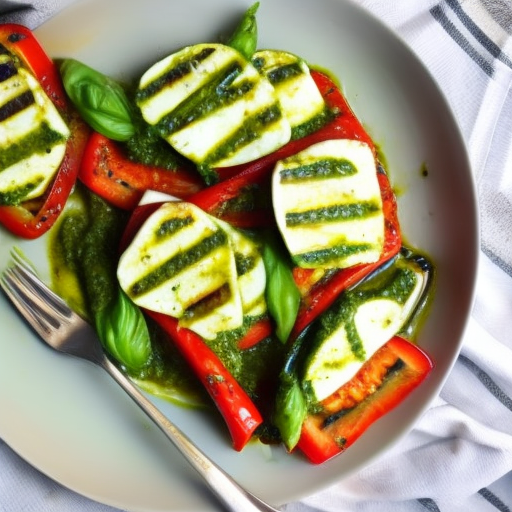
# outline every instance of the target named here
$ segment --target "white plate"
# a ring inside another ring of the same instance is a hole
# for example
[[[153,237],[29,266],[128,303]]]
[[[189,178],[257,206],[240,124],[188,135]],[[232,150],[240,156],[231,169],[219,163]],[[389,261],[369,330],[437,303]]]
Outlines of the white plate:
[[[295,500],[343,478],[374,460],[406,433],[439,390],[458,353],[473,295],[478,247],[476,204],[470,169],[460,133],[446,103],[429,74],[402,42],[379,22],[351,2],[338,0],[262,0],[258,15],[260,47],[282,48],[301,55],[312,63],[333,72],[339,78],[351,104],[386,155],[393,184],[399,192],[399,215],[407,241],[430,254],[438,270],[437,294],[430,315],[420,337],[420,344],[431,354],[437,365],[429,380],[401,406],[379,422],[342,455],[317,468],[297,456],[288,456],[280,446],[267,451],[254,444],[240,453],[233,452],[221,422],[203,413],[177,408],[159,401],[163,409],[203,450],[255,494],[275,505]],[[16,317],[2,295],[0,299],[0,435],[25,459],[56,480],[88,497],[132,511],[216,510],[216,506],[193,472],[169,443],[105,374],[88,364],[59,355],[44,347]],[[51,57],[75,57],[119,79],[134,77],[157,59],[185,44],[215,40],[230,31],[253,0],[109,0],[85,0],[68,8],[36,31]],[[38,241],[20,244],[45,273],[46,243]],[[11,244],[19,242],[0,230],[0,263],[4,267]],[[428,178],[419,172],[426,165]]]

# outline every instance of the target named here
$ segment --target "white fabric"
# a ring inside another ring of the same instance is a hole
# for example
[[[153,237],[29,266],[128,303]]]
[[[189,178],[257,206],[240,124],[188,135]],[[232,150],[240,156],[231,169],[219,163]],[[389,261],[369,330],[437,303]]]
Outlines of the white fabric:
[[[512,7],[509,0],[396,0],[389,2],[374,0],[357,1],[396,31],[424,62],[440,85],[453,109],[468,146],[476,178],[481,209],[482,235],[482,252],[476,299],[461,354],[439,397],[417,424],[415,429],[382,459],[351,477],[313,496],[282,507],[284,512],[438,512],[510,512],[512,507],[512,163]],[[0,512],[23,511],[70,512],[113,512],[113,509],[79,496],[42,475],[17,456],[0,439]],[[0,21],[22,21],[32,28],[71,0],[0,1]],[[26,6],[24,10],[16,10],[14,6]]]

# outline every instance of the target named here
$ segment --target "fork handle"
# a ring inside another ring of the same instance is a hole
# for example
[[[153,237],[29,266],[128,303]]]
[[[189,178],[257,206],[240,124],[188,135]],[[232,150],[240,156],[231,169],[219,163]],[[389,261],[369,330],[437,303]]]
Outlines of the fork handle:
[[[277,512],[278,511],[238,485],[234,480],[209,458],[176,426],[156,407],[139,390],[106,356],[101,365],[128,394],[135,402],[161,430],[205,481],[213,493],[229,512]]]

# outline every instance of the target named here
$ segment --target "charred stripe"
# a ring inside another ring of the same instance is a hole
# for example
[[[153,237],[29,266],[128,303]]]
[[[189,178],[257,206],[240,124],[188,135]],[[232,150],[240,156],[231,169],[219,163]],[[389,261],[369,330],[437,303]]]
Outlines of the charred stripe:
[[[159,286],[187,268],[192,266],[219,247],[228,243],[227,236],[224,231],[220,230],[203,239],[191,247],[186,251],[178,253],[166,261],[161,265],[134,283],[130,289],[130,296],[135,297],[140,296]]]
[[[18,96],[7,102],[0,107],[0,122],[4,121],[9,118],[22,111],[36,102],[32,91],[29,90],[24,92]]]
[[[249,92],[254,88],[254,83],[246,80],[234,88],[231,83],[240,75],[242,69],[239,63],[230,63],[230,65],[218,72],[214,79],[198,89],[192,94],[169,114],[165,116],[158,122],[159,132],[161,136],[165,138],[192,123],[210,115],[220,108],[228,106],[243,98]]]
[[[297,212],[288,212],[285,216],[287,227],[300,227],[306,225],[320,224],[332,222],[348,221],[365,218],[380,212],[379,205],[374,202],[368,201],[359,203],[347,204],[340,204],[313,209]]]
[[[351,244],[343,245],[343,244],[324,249],[317,250],[295,255],[293,258],[298,264],[311,265],[319,265],[326,264],[333,260],[337,260],[341,258],[345,258],[353,254],[356,254],[362,252],[366,252],[374,248],[371,244],[359,243],[361,244],[353,243]]]
[[[3,82],[7,80],[13,76],[17,74],[17,69],[13,61],[11,60],[10,60],[6,62],[1,64],[0,65],[0,82]]]
[[[357,170],[351,161],[345,159],[325,158],[316,160],[315,162],[297,167],[288,168],[280,171],[280,181],[284,184],[291,184],[302,181],[309,180],[334,179],[335,178],[352,176],[356,174]]]
[[[171,86],[176,82],[180,80],[192,72],[197,64],[207,59],[211,54],[215,52],[215,48],[210,47],[203,49],[198,53],[187,58],[187,59],[180,62],[163,74],[152,81],[146,86],[137,92],[136,98],[138,102],[142,102],[158,93],[165,88]]]

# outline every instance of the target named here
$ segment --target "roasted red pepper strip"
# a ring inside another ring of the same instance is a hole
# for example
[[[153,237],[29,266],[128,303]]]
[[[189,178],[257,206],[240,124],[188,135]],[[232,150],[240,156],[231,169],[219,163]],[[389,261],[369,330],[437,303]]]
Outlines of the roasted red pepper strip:
[[[263,421],[260,413],[249,397],[215,354],[205,343],[200,336],[185,328],[180,328],[176,319],[160,313],[146,311],[146,313],[158,323],[171,338],[186,360],[191,368],[207,390],[224,419],[231,435],[234,450],[241,451],[251,438],[255,430]]]
[[[210,394],[226,423],[232,437],[234,449],[240,451],[250,439],[255,430],[263,421],[260,413],[249,397],[217,356],[206,344],[200,336],[188,329],[180,327],[177,319],[164,314],[145,310],[146,314],[157,322],[171,338],[186,360],[191,368]],[[124,251],[148,217],[158,209],[163,203],[148,203],[137,207],[133,212],[123,235],[119,250]],[[269,319],[262,319],[253,325],[239,342],[239,349],[243,350],[252,347],[271,333],[271,325]]]
[[[272,334],[273,330],[272,324],[270,318],[266,317],[261,319],[256,322],[250,327],[245,335],[238,341],[237,345],[240,350],[246,350],[253,347],[261,341],[268,337]]]
[[[363,141],[368,144],[375,154],[375,147],[371,139],[351,109],[341,91],[327,75],[317,71],[311,71],[311,75],[328,106],[335,118],[317,131],[303,138],[291,141],[276,151],[247,164],[225,168],[216,169],[219,176],[220,182],[207,188],[191,197],[190,201],[213,215],[226,202],[238,196],[244,189],[253,186],[268,190],[270,179],[275,163],[279,160],[293,155],[313,144],[332,139],[351,139]],[[253,220],[255,228],[269,223],[272,211],[256,210]],[[233,222],[238,225],[242,223],[249,224],[246,211],[237,215],[233,214]],[[251,227],[246,224],[242,227]]]
[[[343,451],[356,441],[369,426],[404,400],[427,376],[433,368],[433,363],[427,354],[417,346],[406,340],[396,336],[386,343],[369,359],[352,379],[329,397],[321,402],[322,412],[308,415],[302,427],[301,435],[297,447],[315,464],[322,463]]]
[[[64,92],[59,73],[53,62],[44,50],[30,29],[24,26],[15,24],[0,24],[0,43],[10,52],[14,55],[20,58],[23,65],[38,81],[45,92],[59,110],[66,111],[68,107],[67,100]]]
[[[15,206],[0,206],[0,222],[10,231],[18,236],[29,239],[33,239],[42,235],[51,228],[62,211],[76,181],[84,148],[89,135],[89,130],[86,125],[68,104],[61,82],[59,73],[54,63],[47,55],[33,34],[28,28],[14,24],[0,25],[0,44],[12,54],[18,58],[21,63],[39,82],[43,89],[54,104],[70,129],[71,134],[67,142],[66,151],[59,170],[43,197]]]
[[[91,136],[86,148],[79,176],[80,180],[94,192],[119,208],[130,210],[135,208],[146,190],[153,190],[163,192],[184,199],[199,191],[204,185],[199,175],[192,170],[178,169],[173,171],[154,166],[149,166],[131,161],[124,155],[117,143],[98,133],[94,132]]]
[[[226,214],[220,213],[224,205],[245,193],[253,192],[261,197],[266,196],[270,198],[270,181],[273,164],[277,159],[264,167],[259,167],[257,163],[253,164],[247,164],[239,174],[224,181],[208,187],[190,197],[189,201],[214,216],[218,217],[235,226],[242,228],[256,228],[270,225],[275,222],[272,208],[270,204],[263,208],[258,207],[244,211],[232,211]]]
[[[126,249],[133,239],[148,217],[158,209],[164,203],[160,202],[156,202],[154,203],[150,203],[137,206],[131,214],[122,236],[119,249],[121,253]]]
[[[401,233],[398,219],[396,199],[387,176],[382,170],[377,173],[383,202],[383,208],[385,220],[385,238],[383,251],[379,260],[374,263],[354,266],[349,268],[339,270],[329,277],[325,282],[321,281],[311,287],[310,291],[304,292],[306,287],[303,283],[307,280],[308,275],[312,275],[314,270],[294,268],[296,282],[305,294],[302,300],[296,322],[290,339],[295,338],[317,317],[328,308],[340,293],[362,279],[398,253],[401,247]]]

